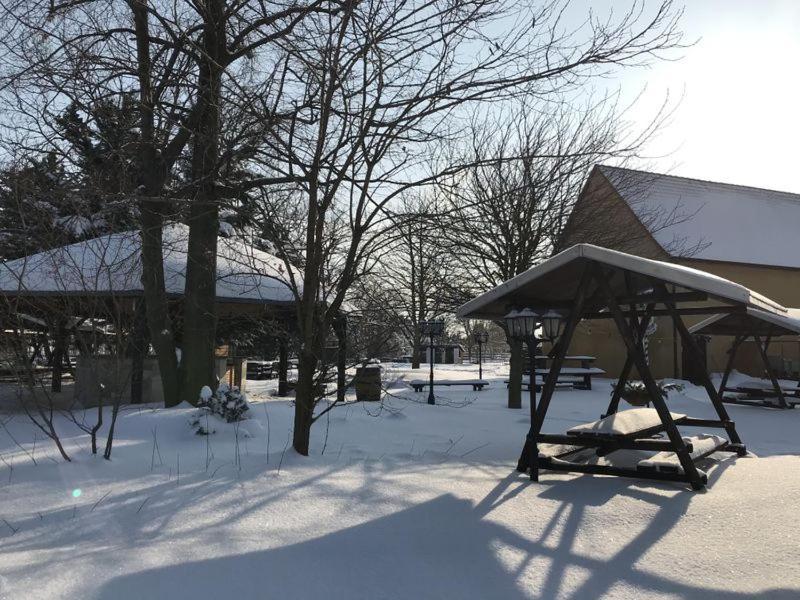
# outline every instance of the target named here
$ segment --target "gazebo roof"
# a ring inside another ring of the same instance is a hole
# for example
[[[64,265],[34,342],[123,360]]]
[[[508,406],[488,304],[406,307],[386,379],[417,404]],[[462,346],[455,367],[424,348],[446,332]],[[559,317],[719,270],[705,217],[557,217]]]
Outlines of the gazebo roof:
[[[139,231],[128,231],[108,235],[57,248],[0,264],[0,294],[8,296],[138,296],[142,294],[141,236]],[[292,304],[295,299],[284,262],[275,256],[252,247],[235,238],[219,237],[217,249],[217,301],[223,303],[273,304]],[[185,284],[189,228],[182,224],[172,224],[163,229],[164,274],[167,294],[172,297],[183,296]],[[296,270],[294,274],[297,285],[301,288],[300,275]]]
[[[568,308],[571,304],[586,266],[594,263],[606,268],[609,272],[607,281],[616,296],[642,296],[652,291],[654,282],[660,282],[675,287],[676,292],[697,292],[727,305],[748,307],[779,315],[787,315],[787,309],[778,303],[739,284],[706,272],[680,265],[640,257],[588,244],[578,244],[492,289],[459,307],[456,313],[460,318],[501,319],[513,307],[529,307],[535,309]],[[585,305],[587,311],[605,309],[607,304],[593,283]]]
[[[800,336],[800,309],[787,309],[787,313],[782,315],[772,313],[749,307],[744,313],[724,314],[714,315],[689,328],[690,333],[696,334],[733,336],[740,335],[749,336],[753,335],[777,337],[782,336]]]

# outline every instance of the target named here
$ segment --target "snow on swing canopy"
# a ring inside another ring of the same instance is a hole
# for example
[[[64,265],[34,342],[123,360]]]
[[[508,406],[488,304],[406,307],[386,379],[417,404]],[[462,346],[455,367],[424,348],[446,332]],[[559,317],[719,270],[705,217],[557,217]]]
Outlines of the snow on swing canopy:
[[[108,235],[57,248],[0,264],[0,292],[4,295],[94,295],[135,296],[143,294],[140,231],[128,231]],[[292,303],[295,299],[285,263],[273,255],[254,248],[235,238],[219,237],[217,251],[217,280],[216,293],[218,301],[235,303],[278,304]],[[182,224],[172,224],[163,229],[164,276],[167,295],[173,297],[183,296],[185,285],[189,228]],[[295,281],[300,289],[299,273],[294,270]]]
[[[778,337],[783,336],[800,336],[800,309],[794,308],[788,308],[785,314],[776,314],[752,308],[748,308],[745,313],[714,315],[689,328],[690,333],[708,335],[725,335],[729,336],[746,335],[754,335]]]
[[[739,284],[706,272],[681,265],[644,258],[588,244],[577,244],[540,264],[501,284],[459,307],[455,314],[460,318],[501,320],[511,307],[525,307],[540,311],[550,309],[570,309],[584,270],[592,262],[608,270],[608,283],[616,297],[645,294],[652,291],[654,281],[664,283],[678,291],[698,292],[727,305],[751,307],[775,314],[786,315],[789,310],[776,302]],[[607,302],[593,284],[584,306],[585,311],[605,310]]]

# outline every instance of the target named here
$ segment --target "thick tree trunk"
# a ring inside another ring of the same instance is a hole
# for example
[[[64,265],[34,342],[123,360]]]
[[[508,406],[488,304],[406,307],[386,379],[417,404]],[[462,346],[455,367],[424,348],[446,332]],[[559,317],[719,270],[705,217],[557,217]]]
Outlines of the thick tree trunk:
[[[189,220],[189,241],[185,290],[183,349],[181,369],[181,398],[193,404],[198,401],[201,388],[206,385],[216,388],[216,376],[214,363],[216,342],[216,279],[217,245],[219,226],[218,215],[217,167],[219,151],[220,124],[221,80],[226,59],[224,0],[210,0],[204,4],[203,61],[199,66],[198,85],[198,106],[200,115],[192,149],[192,177],[197,186],[196,197],[191,206]]]
[[[140,88],[139,115],[141,133],[140,154],[141,165],[140,180],[144,196],[140,202],[142,282],[146,307],[147,324],[158,362],[166,407],[175,406],[180,402],[178,368],[173,330],[165,288],[163,262],[163,234],[165,203],[157,197],[162,195],[168,171],[155,149],[153,98],[151,74],[150,41],[147,0],[129,0],[129,5],[133,15],[137,47],[137,73]]]
[[[164,280],[162,234],[163,219],[151,202],[143,201],[141,205],[142,239],[142,280],[150,338],[154,347],[158,363],[166,407],[176,406],[180,401],[178,370],[178,362],[176,354],[172,323],[170,318]]]
[[[201,388],[206,385],[213,389],[217,386],[215,364],[216,330],[216,249],[218,229],[217,207],[210,204],[195,202],[190,212],[191,223],[187,259],[187,275],[185,287],[184,319],[181,370],[181,399],[194,404],[198,401]]]
[[[509,343],[511,352],[510,357],[509,383],[508,392],[508,408],[517,409],[522,408],[522,392],[523,370],[523,360],[522,341],[512,339]]]

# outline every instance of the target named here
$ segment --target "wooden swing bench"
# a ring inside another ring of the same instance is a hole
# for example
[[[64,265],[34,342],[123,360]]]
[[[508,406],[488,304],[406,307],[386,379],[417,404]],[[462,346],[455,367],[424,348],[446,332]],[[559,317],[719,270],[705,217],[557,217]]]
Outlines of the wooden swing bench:
[[[683,448],[676,448],[672,441],[661,436],[666,429],[656,409],[646,408],[637,408],[619,412],[593,422],[574,427],[562,435],[540,433],[536,438],[544,445],[540,448],[538,467],[558,471],[613,475],[672,481],[686,481],[686,475],[677,452],[685,451],[692,462],[696,463],[716,452],[728,452],[742,455],[747,452],[743,444],[734,444],[719,436],[705,435],[682,437]],[[652,456],[642,458],[634,457],[635,466],[620,466],[613,464],[613,460],[598,461],[596,457],[607,457],[613,453],[622,454],[631,450],[655,452]],[[676,426],[725,427],[723,423],[714,420],[694,419],[682,414],[668,413]],[[707,484],[707,475],[698,469],[698,474],[703,485]]]

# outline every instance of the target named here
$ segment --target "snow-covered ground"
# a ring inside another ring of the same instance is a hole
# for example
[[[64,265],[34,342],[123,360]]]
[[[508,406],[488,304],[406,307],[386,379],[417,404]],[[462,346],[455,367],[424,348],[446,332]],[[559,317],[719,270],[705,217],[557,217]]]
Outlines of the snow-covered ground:
[[[710,470],[708,490],[698,493],[681,484],[544,472],[538,484],[513,471],[528,424],[528,410],[506,409],[503,365],[485,368],[491,387],[479,393],[457,388],[440,392],[437,407],[399,384],[386,402],[339,407],[315,424],[312,457],[299,457],[288,448],[292,414],[291,403],[271,397],[275,382],[249,382],[253,422],[235,432],[231,426],[209,437],[193,435],[186,421],[192,409],[127,408],[120,416],[112,462],[89,454],[87,436],[58,421],[73,462],[65,465],[20,414],[0,428],[0,598],[150,599],[319,599],[440,598],[476,599],[537,598],[800,598],[800,412],[729,406],[741,436],[755,456],[737,459],[726,456]],[[555,432],[598,418],[607,403],[611,382],[598,379],[594,391],[557,391],[544,429]],[[690,386],[669,400],[671,410],[699,417],[714,415],[699,389]],[[439,377],[476,377],[477,367],[436,367]],[[412,379],[426,374],[395,365],[386,370],[389,377]]]

